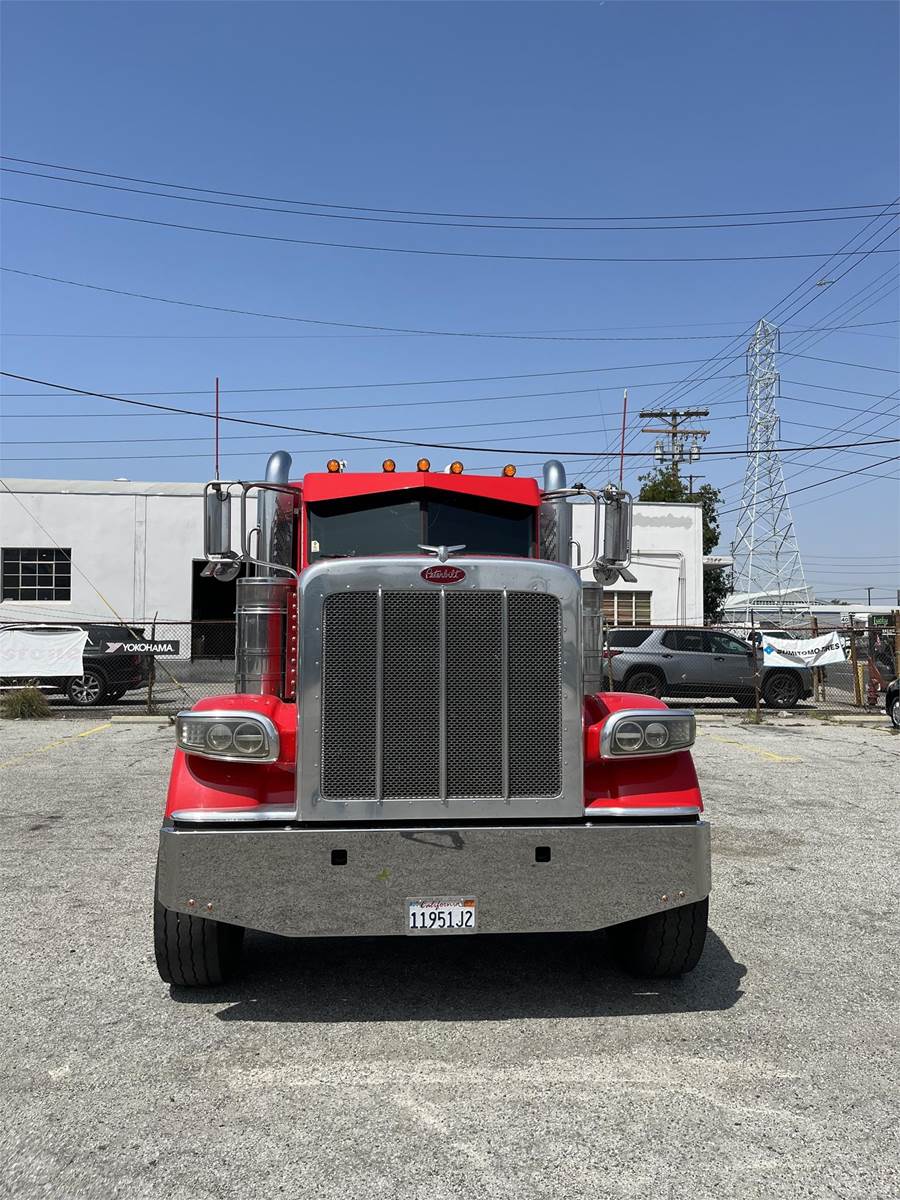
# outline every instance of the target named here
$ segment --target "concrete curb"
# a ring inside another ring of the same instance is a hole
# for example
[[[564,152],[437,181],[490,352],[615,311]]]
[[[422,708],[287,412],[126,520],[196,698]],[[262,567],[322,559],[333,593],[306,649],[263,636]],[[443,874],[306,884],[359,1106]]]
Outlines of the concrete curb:
[[[146,723],[167,724],[174,724],[174,718],[166,714],[152,715],[114,716],[109,718],[110,723],[119,724]]]

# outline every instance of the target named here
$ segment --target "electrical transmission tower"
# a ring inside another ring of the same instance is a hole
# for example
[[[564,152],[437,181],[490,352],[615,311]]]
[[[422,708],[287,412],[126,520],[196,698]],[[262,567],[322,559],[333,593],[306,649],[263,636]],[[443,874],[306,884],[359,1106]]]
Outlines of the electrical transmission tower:
[[[747,351],[748,395],[748,458],[742,498],[732,548],[734,563],[734,594],[741,597],[745,623],[749,624],[755,606],[792,612],[808,610],[810,601],[794,529],[777,442],[779,427],[776,400],[779,390],[779,377],[776,367],[776,354],[779,348],[779,329],[762,318],[757,326]]]
[[[673,410],[641,410],[639,415],[643,419],[655,419],[663,422],[662,427],[650,427],[642,429],[642,433],[663,435],[656,440],[654,455],[658,462],[669,461],[669,468],[677,474],[679,464],[685,462],[695,463],[701,455],[700,442],[709,435],[709,430],[684,427],[684,422],[709,415],[708,409]],[[690,447],[687,443],[690,438]]]

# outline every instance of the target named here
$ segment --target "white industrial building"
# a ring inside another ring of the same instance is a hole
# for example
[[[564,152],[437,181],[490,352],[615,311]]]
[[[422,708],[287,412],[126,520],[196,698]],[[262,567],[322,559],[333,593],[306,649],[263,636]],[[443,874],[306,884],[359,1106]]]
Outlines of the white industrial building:
[[[0,551],[2,555],[1,621],[123,620],[143,625],[157,617],[160,622],[227,621],[234,609],[234,586],[202,578],[203,484],[71,481],[10,479],[0,491]],[[703,624],[702,512],[699,504],[635,503],[632,568],[636,583],[619,581],[603,593],[606,621],[617,624],[672,623]],[[588,559],[593,543],[593,505],[577,504],[573,516],[573,536],[581,562]],[[585,583],[594,583],[589,571],[584,573]]]
[[[633,527],[631,571],[637,582],[619,581],[603,589],[603,613],[607,624],[622,625],[665,624],[703,624],[703,595],[702,506],[693,504],[654,502],[636,502],[633,508]],[[589,560],[593,550],[595,505],[578,503],[573,508],[573,539],[575,543],[575,562]],[[593,582],[592,574],[589,570],[581,573],[586,585]]]

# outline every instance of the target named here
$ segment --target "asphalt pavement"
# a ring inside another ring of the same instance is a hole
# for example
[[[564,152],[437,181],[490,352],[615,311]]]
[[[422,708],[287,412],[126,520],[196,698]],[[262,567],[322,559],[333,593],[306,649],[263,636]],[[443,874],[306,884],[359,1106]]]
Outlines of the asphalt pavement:
[[[0,724],[0,885],[4,918],[0,952],[0,1194],[26,1200],[41,1197],[218,1200],[316,1196],[317,1200],[500,1200],[576,1198],[886,1200],[900,1195],[898,1163],[897,788],[900,741],[881,721],[863,729],[781,717],[759,727],[716,715],[702,721],[696,755],[715,838],[710,938],[698,969],[681,981],[643,984],[621,975],[596,936],[301,942],[256,935],[248,938],[246,979],[207,994],[167,988],[154,971],[150,928],[154,856],[172,741],[167,721],[121,724],[99,719]]]

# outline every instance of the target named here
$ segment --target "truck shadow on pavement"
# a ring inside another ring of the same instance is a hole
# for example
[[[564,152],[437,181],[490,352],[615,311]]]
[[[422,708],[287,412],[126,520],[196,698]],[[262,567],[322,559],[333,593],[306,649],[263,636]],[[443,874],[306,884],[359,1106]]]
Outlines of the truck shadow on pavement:
[[[645,1015],[728,1010],[742,998],[741,982],[748,968],[736,962],[721,939],[710,930],[701,962],[691,974],[676,980],[636,980],[615,967],[602,934],[494,935],[484,938],[296,940],[261,934],[249,934],[245,950],[245,977],[240,982],[212,990],[171,989],[172,998],[180,1003],[225,1004],[215,1015],[223,1021],[308,1023],[418,1021],[477,1021]]]

